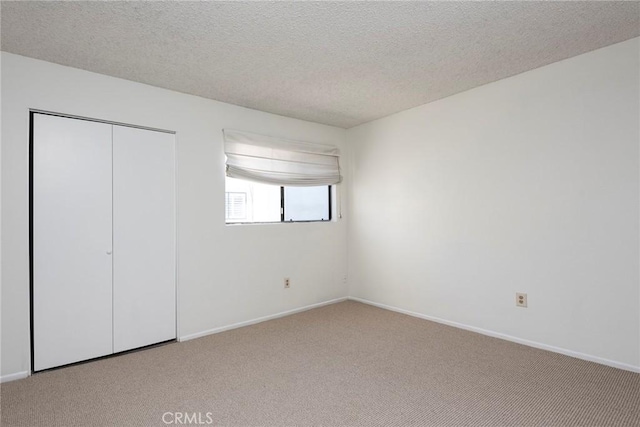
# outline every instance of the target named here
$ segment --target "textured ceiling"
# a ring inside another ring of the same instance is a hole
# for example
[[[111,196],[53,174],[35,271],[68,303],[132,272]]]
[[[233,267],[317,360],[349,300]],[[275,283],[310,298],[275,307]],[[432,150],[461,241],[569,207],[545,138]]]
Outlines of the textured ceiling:
[[[59,2],[2,2],[1,50],[274,113],[347,128],[512,75],[640,35],[640,2],[627,2]]]

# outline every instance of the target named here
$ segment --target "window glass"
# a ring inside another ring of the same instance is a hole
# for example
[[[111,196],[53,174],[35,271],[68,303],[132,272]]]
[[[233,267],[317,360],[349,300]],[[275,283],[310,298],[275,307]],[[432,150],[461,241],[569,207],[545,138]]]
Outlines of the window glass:
[[[277,222],[281,221],[281,190],[279,186],[258,183],[226,177],[226,222],[230,223],[247,222]],[[240,212],[245,214],[240,218]],[[234,203],[232,206],[230,202]],[[232,213],[236,215],[229,215]]]
[[[284,187],[284,221],[310,221],[329,220],[329,191],[327,186],[321,186],[317,187]]]

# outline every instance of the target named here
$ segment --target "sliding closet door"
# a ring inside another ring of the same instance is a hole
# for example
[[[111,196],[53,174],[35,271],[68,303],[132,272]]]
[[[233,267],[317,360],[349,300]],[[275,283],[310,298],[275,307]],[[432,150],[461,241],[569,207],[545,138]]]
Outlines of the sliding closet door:
[[[112,125],[39,114],[33,114],[33,314],[34,366],[35,371],[101,356],[112,353],[112,222],[111,211],[112,193]]]
[[[171,134],[119,126],[113,126],[113,139],[114,253],[114,351],[118,352],[176,338],[175,235],[175,136]]]

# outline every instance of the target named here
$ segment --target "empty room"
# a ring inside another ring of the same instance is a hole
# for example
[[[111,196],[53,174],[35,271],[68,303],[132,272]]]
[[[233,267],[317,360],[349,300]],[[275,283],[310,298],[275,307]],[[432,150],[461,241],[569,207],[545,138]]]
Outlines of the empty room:
[[[332,1],[0,1],[1,187],[0,270],[0,426],[51,426],[640,426],[640,2]]]

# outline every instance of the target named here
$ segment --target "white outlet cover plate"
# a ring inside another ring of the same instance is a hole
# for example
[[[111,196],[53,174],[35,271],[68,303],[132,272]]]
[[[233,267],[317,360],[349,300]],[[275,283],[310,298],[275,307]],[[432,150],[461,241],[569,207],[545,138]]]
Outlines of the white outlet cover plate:
[[[516,293],[516,305],[519,307],[524,307],[524,308],[528,307],[527,302],[527,294],[525,293]]]

